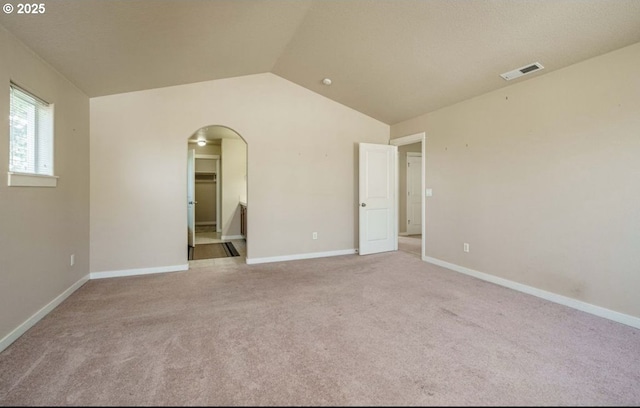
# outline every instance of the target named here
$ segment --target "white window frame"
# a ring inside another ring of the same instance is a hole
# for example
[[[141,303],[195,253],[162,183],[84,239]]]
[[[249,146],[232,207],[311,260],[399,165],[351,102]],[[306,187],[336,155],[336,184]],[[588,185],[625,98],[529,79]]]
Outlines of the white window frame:
[[[51,130],[51,174],[29,173],[13,171],[9,168],[7,183],[9,187],[56,187],[57,183],[58,177],[54,175],[54,157],[55,159],[54,144],[55,136],[54,131],[55,113],[53,105],[45,101],[28,91],[12,82],[10,84],[10,95],[11,95],[11,88],[25,94],[34,99],[37,103],[45,105],[51,108],[51,122],[50,126]],[[10,147],[9,156],[13,147],[10,139],[9,143]],[[10,96],[10,107],[13,103],[12,96]],[[11,133],[11,119],[9,133]],[[38,135],[34,136],[37,140]]]

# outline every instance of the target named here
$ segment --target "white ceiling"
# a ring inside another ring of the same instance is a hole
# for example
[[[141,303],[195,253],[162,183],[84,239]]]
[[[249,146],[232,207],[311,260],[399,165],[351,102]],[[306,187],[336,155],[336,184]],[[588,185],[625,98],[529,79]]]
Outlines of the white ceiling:
[[[525,80],[640,41],[640,0],[319,0],[45,0],[46,12],[42,15],[0,14],[0,23],[91,97],[264,72],[271,72],[389,124],[395,123],[516,82]],[[507,83],[498,74],[538,61],[546,69]],[[325,76],[334,80],[330,87],[320,84]],[[20,1],[4,0],[14,4]]]

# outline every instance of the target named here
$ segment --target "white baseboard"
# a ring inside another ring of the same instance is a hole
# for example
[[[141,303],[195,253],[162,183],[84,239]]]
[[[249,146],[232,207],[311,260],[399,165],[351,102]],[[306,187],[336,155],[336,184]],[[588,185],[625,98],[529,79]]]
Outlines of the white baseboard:
[[[73,284],[61,294],[59,295],[24,322],[3,338],[0,342],[0,352],[5,349],[50,312],[84,284],[89,280],[89,275],[85,276]]]
[[[242,235],[222,235],[221,238],[223,240],[230,240],[239,239],[243,239],[246,238]]]
[[[407,232],[399,232],[398,235],[401,236],[408,236],[411,235]]]
[[[259,258],[246,258],[246,264],[258,264],[265,263],[286,261],[307,259],[327,257],[346,255],[356,254],[358,250],[354,249],[349,249],[345,250],[338,250],[334,251],[322,252],[299,254]]]
[[[640,329],[640,318],[618,312],[588,303],[533,287],[461,266],[443,261],[432,257],[423,256],[422,259],[427,262],[486,281],[518,291],[532,295],[549,301],[560,304],[623,324]]]
[[[90,279],[98,279],[118,277],[129,276],[141,275],[172,272],[184,271],[189,269],[189,264],[188,264],[166,266],[160,267],[143,268],[123,270],[110,271],[98,272],[92,272],[90,275]]]

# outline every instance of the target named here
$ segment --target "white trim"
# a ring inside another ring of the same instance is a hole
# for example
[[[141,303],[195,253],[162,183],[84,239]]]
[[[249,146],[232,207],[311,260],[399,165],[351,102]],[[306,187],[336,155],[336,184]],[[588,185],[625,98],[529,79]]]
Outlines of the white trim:
[[[338,250],[334,251],[322,252],[299,254],[259,258],[246,258],[246,264],[257,264],[275,262],[298,260],[307,259],[329,257],[345,255],[352,255],[358,252],[356,249],[349,249],[345,250]]]
[[[421,142],[425,139],[426,135],[426,133],[424,132],[420,132],[415,134],[398,138],[392,139],[390,139],[389,144],[397,146],[399,146],[411,144]]]
[[[588,303],[574,299],[509,280],[485,273],[430,257],[424,256],[421,258],[427,262],[489,282],[531,295],[575,309],[620,323],[636,328],[640,329],[640,318],[618,312]]]
[[[89,275],[86,275],[76,282],[46,305],[38,311],[3,338],[0,342],[0,352],[5,349],[50,312],[89,280]]]
[[[421,171],[422,179],[421,185],[422,189],[421,194],[422,207],[421,205],[422,216],[421,253],[424,258],[426,243],[426,202],[425,198],[426,190],[426,132],[422,132],[390,140],[388,144],[399,146],[421,142],[422,167]]]
[[[124,270],[108,271],[100,272],[94,272],[90,273],[90,279],[98,279],[119,277],[128,276],[133,276],[150,274],[161,273],[184,271],[189,270],[189,264],[184,264],[180,265],[175,265],[159,267],[143,268],[132,269]]]
[[[224,235],[219,239],[224,240],[231,240],[240,239],[244,239],[246,238],[242,235],[230,235],[224,236]]]
[[[8,172],[8,176],[7,185],[11,187],[57,187],[58,176],[45,175],[37,174],[32,174],[12,172]]]
[[[393,170],[395,174],[395,190],[394,217],[396,221],[394,224],[394,232],[393,230],[394,238],[394,243],[393,250],[398,252],[398,248],[399,218],[399,151],[396,145],[395,148],[395,156],[394,154],[395,163],[393,163]]]

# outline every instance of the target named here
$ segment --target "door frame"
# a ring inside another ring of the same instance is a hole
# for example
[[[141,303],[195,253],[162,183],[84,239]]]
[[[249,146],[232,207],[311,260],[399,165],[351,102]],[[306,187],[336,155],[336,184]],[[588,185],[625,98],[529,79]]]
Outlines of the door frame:
[[[421,258],[425,260],[426,225],[425,205],[426,185],[425,175],[426,163],[426,132],[422,132],[414,134],[389,140],[389,145],[401,146],[420,142],[421,144],[422,163],[421,174],[421,212],[422,210],[421,227],[422,234],[421,237]],[[396,231],[399,231],[399,220],[396,216],[396,221],[398,225]],[[397,206],[399,208],[399,196]]]
[[[186,196],[187,206],[187,241],[188,251],[195,246],[195,149],[187,149],[187,192]],[[189,259],[190,252],[188,252],[187,255],[187,259]]]
[[[199,159],[216,160],[215,167],[216,165],[216,228],[216,232],[222,232],[221,223],[221,205],[220,198],[221,188],[220,165],[221,155],[199,154],[195,154],[195,160]]]

